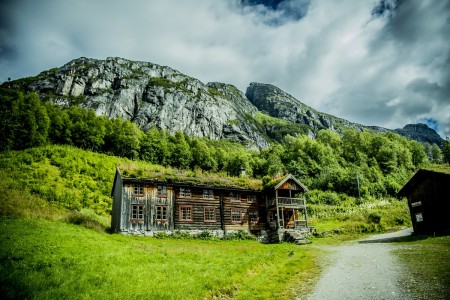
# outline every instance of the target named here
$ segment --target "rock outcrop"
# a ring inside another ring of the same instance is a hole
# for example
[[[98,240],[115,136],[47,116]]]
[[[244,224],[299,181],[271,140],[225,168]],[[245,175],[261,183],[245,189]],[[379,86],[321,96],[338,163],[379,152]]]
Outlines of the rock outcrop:
[[[330,129],[342,133],[343,128],[352,128],[358,131],[363,131],[365,126],[351,122],[334,116],[319,112],[312,108],[304,104],[292,96],[275,86],[268,84],[257,83],[253,82],[247,89],[245,94],[250,101],[252,103],[260,110],[268,115],[298,124],[304,124],[310,126],[313,130],[315,132],[322,129]]]
[[[247,98],[259,109],[270,116],[292,122],[292,123],[308,125],[315,132],[322,129],[330,129],[341,133],[349,127],[361,132],[367,130],[373,131],[381,133],[388,132],[394,132],[413,140],[423,143],[437,144],[438,146],[442,146],[443,140],[436,131],[425,124],[410,124],[401,129],[392,130],[377,126],[366,126],[348,121],[334,116],[319,112],[301,102],[277,87],[269,84],[255,83],[251,83],[246,92]]]
[[[26,87],[28,90],[38,92],[41,96],[61,105],[68,105],[77,100],[81,106],[94,109],[97,115],[102,115],[112,118],[119,117],[135,122],[141,129],[146,130],[153,126],[173,132],[179,130],[191,136],[204,137],[211,139],[228,139],[238,141],[252,147],[262,148],[268,145],[267,138],[255,128],[256,123],[247,121],[258,111],[238,89],[231,85],[216,83],[205,84],[198,80],[183,74],[169,67],[161,66],[147,62],[139,62],[118,58],[109,58],[102,60],[80,58],[72,61],[60,68],[41,73],[33,82]]]
[[[310,107],[273,85],[252,82],[244,94],[232,85],[215,82],[205,84],[172,68],[147,62],[132,61],[120,58],[108,58],[104,60],[85,58],[78,58],[61,67],[45,71],[34,77],[26,78],[4,83],[1,87],[13,87],[28,91],[37,92],[41,98],[51,101],[61,106],[77,105],[93,109],[97,114],[111,118],[120,117],[136,123],[144,131],[153,126],[172,132],[179,130],[191,136],[204,137],[211,139],[227,139],[239,142],[253,148],[266,148],[272,140],[281,140],[287,134],[294,135],[305,134],[314,138],[316,133],[322,129],[330,129],[340,133],[349,127],[359,131],[369,130],[379,132],[394,132],[386,128],[362,125],[320,112]],[[418,142],[442,145],[443,140],[435,131],[424,124],[415,124],[394,131]]]
[[[418,141],[422,143],[436,144],[441,147],[442,147],[444,141],[435,130],[427,126],[426,124],[419,123],[417,124],[408,124],[401,129],[394,130],[399,134],[407,137],[410,139]]]

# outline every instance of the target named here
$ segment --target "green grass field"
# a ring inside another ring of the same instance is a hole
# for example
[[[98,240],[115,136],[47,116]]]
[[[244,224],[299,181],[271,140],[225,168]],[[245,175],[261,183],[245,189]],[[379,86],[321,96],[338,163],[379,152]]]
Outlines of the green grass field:
[[[129,160],[86,151],[68,146],[48,146],[25,150],[0,153],[0,261],[0,299],[162,299],[291,299],[308,293],[320,274],[320,262],[326,253],[316,247],[288,244],[266,245],[253,241],[235,241],[146,238],[107,234],[110,221],[111,200],[110,194],[115,168],[122,164],[130,164]],[[340,205],[309,204],[310,222],[320,234],[312,239],[314,245],[339,244],[369,234],[410,225],[409,214],[405,202],[394,199],[369,199],[358,206],[348,197]],[[449,286],[449,265],[441,263],[443,258],[450,262],[448,237],[430,240],[408,241],[404,252],[399,253],[400,258],[410,268],[412,276],[409,280],[435,281],[439,287]],[[137,162],[145,168],[173,172],[160,166]],[[416,257],[424,257],[427,262],[417,267]]]
[[[1,298],[66,299],[201,299],[225,296],[240,299],[291,299],[296,295],[309,290],[306,284],[319,274],[316,257],[320,254],[315,250],[288,244],[264,245],[254,241],[210,241],[161,239],[125,236],[113,234],[102,233],[75,225],[55,221],[9,217],[0,217],[0,280]]]
[[[405,277],[403,284],[407,286],[413,293],[417,299],[450,299],[450,236],[435,237],[427,236],[410,236],[403,239],[399,242],[394,244],[399,246],[394,252],[398,257],[400,261],[405,267],[407,271],[404,275]]]

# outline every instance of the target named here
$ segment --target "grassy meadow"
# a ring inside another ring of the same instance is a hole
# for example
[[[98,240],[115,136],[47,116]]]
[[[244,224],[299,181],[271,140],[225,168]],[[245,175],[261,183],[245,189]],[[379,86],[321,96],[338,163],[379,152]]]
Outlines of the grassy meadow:
[[[406,269],[404,276],[403,284],[411,290],[417,299],[450,299],[450,236],[430,237],[432,236],[409,236],[401,239],[395,243],[398,247],[394,252]]]
[[[162,239],[113,235],[62,222],[27,218],[1,217],[0,222],[0,287],[2,298],[65,299],[199,299],[219,297],[242,299],[291,299],[296,295],[307,291],[306,283],[314,279],[318,274],[316,259],[318,252],[309,248],[303,248],[290,244],[264,245],[254,241],[211,241]]]
[[[212,299],[217,298],[256,299],[291,299],[308,292],[320,274],[320,258],[326,254],[317,248],[290,244],[266,245],[253,241],[236,241],[144,238],[109,234],[111,202],[110,195],[115,168],[122,165],[135,166],[158,172],[164,176],[176,176],[177,170],[156,165],[87,151],[69,146],[45,146],[19,151],[0,152],[0,252],[0,295],[1,299],[22,298],[45,299],[161,299]],[[405,203],[394,199],[365,199],[361,201],[351,197],[347,197],[335,205],[312,203],[308,206],[310,223],[317,228],[317,235],[312,242],[319,244],[350,239],[358,235],[378,232],[409,225],[409,215]],[[194,171],[189,176],[205,176],[209,173]]]

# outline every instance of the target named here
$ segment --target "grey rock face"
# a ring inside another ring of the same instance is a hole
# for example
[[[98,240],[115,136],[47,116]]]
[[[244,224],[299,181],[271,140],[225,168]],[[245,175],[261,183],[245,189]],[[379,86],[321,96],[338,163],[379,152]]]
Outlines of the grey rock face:
[[[341,133],[343,128],[353,128],[359,131],[363,131],[364,126],[354,123],[329,115],[317,111],[301,102],[292,96],[273,85],[258,83],[251,83],[247,89],[245,94],[247,97],[256,107],[270,116],[282,119],[295,123],[308,125],[314,129],[314,131],[325,129],[329,129],[337,131]]]
[[[373,126],[365,126],[317,111],[278,88],[269,84],[251,83],[244,94],[232,85],[215,82],[206,84],[169,67],[146,62],[132,61],[120,58],[108,58],[104,60],[80,58],[68,63],[62,67],[45,71],[31,79],[13,81],[4,85],[36,92],[42,97],[62,106],[74,104],[93,109],[97,114],[113,118],[119,117],[136,123],[141,129],[146,130],[153,126],[172,132],[179,130],[191,136],[234,140],[253,148],[263,148],[269,145],[269,140],[282,140],[286,134],[294,135],[305,134],[313,138],[320,129],[330,129],[342,134],[346,128],[352,128],[358,131],[395,132],[420,142],[442,145],[443,140],[435,131],[424,124],[408,125],[401,129],[394,130]],[[286,124],[258,122],[255,117],[258,112],[286,121]]]
[[[304,104],[295,98],[276,87],[269,84],[251,83],[246,92],[247,98],[259,109],[271,116],[289,121],[295,123],[308,125],[315,130],[330,129],[342,133],[345,128],[352,128],[361,132],[365,130],[369,130],[381,133],[388,132],[395,132],[399,134],[422,143],[435,143],[441,147],[443,140],[435,131],[424,124],[410,124],[401,129],[392,130],[376,126],[366,126],[348,121],[337,117],[319,112]]]
[[[422,143],[436,144],[442,148],[443,140],[435,130],[427,126],[426,124],[419,123],[417,124],[408,124],[401,129],[397,129],[395,130],[397,133]]]
[[[191,136],[202,137],[213,139],[230,139],[244,143],[251,147],[263,148],[269,145],[265,137],[256,130],[255,123],[245,121],[258,111],[246,98],[244,94],[231,85],[216,83],[205,84],[194,78],[188,76],[168,67],[161,66],[147,62],[139,62],[118,58],[109,58],[102,60],[80,58],[72,61],[60,68],[51,76],[33,82],[27,89],[46,95],[53,92],[52,101],[61,105],[68,105],[68,99],[76,97],[82,97],[81,106],[94,109],[97,115],[102,115],[112,118],[119,117],[135,122],[141,129],[146,130],[153,126],[173,132],[179,130]]]

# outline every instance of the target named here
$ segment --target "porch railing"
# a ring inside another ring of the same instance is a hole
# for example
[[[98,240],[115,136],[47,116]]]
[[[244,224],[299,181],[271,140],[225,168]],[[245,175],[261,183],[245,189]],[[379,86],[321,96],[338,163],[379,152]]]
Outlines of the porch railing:
[[[305,220],[295,220],[295,229],[302,229],[307,228],[307,221]]]
[[[282,197],[278,197],[278,204],[281,206],[292,206],[294,205],[305,206],[305,199],[303,198],[296,198]],[[271,205],[276,205],[276,198],[272,198],[270,202]]]

